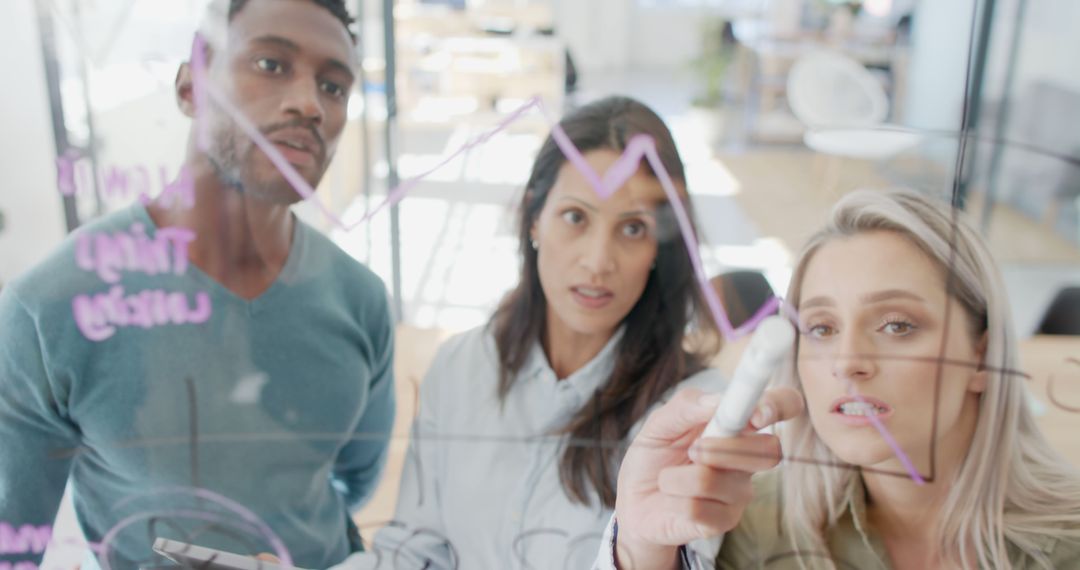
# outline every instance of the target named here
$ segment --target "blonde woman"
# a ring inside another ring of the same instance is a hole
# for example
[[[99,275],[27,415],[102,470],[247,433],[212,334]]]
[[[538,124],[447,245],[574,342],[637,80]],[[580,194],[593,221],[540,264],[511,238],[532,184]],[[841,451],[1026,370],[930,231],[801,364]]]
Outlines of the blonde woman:
[[[791,366],[780,376],[780,385],[800,391],[807,411],[778,428],[786,464],[755,480],[755,498],[725,540],[716,565],[721,568],[880,568],[887,569],[984,568],[989,569],[1080,568],[1080,474],[1054,451],[1039,432],[1029,408],[1023,378],[1016,374],[1016,351],[1005,294],[996,265],[978,235],[964,223],[955,221],[945,206],[909,191],[850,193],[835,206],[826,227],[810,240],[797,261],[787,299],[798,311],[801,334]],[[631,448],[622,466],[616,515],[618,550],[606,556],[647,552],[654,561],[664,552],[675,565],[677,546],[716,531],[697,504],[725,500],[724,469],[738,438],[699,440],[689,457],[712,468],[696,485],[696,502],[656,500],[674,491],[659,483],[653,493],[623,494],[623,484],[653,473],[662,484],[666,472],[690,461],[686,456],[663,465],[656,454]],[[668,410],[647,421],[641,435],[672,434],[671,418],[680,418],[688,435],[698,434],[708,414]],[[650,518],[682,521],[683,535],[650,533]],[[911,464],[906,466],[874,424],[884,425]],[[667,508],[644,517],[637,506],[648,500]],[[664,406],[691,408],[684,398]],[[915,468],[926,481],[917,483],[908,468]]]

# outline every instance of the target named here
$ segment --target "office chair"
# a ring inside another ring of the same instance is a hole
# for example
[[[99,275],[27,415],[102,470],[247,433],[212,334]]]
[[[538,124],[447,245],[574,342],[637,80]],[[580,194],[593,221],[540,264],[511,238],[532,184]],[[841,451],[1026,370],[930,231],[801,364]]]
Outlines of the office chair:
[[[1080,335],[1080,286],[1072,286],[1061,289],[1049,305],[1039,326],[1035,334],[1052,335]]]

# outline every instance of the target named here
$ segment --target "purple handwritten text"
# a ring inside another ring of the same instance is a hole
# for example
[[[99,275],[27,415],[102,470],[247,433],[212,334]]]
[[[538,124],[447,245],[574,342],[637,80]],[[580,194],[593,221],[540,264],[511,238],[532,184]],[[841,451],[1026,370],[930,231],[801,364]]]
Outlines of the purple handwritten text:
[[[5,522],[0,522],[0,554],[42,554],[52,538],[52,527],[47,525],[37,526],[26,524],[17,527]],[[13,568],[19,568],[16,564]]]
[[[0,570],[39,570],[39,567],[35,563],[27,561],[13,562],[6,562],[0,561]]]
[[[142,165],[127,168],[111,165],[100,170],[97,180],[103,199],[109,201],[125,201],[134,196],[143,204],[149,203],[154,189],[150,168]],[[65,196],[79,195],[92,193],[94,186],[94,174],[92,165],[86,160],[79,159],[77,155],[69,151],[57,159],[58,189]],[[195,202],[193,180],[188,168],[182,166],[176,179],[170,179],[166,166],[158,166],[158,177],[160,192],[159,198],[162,204],[167,207],[179,206],[185,208],[192,208]]]
[[[92,295],[80,294],[72,300],[73,313],[80,332],[89,340],[99,342],[112,337],[118,328],[137,327],[148,329],[160,326],[204,323],[210,318],[212,311],[211,301],[208,293],[201,291],[194,294],[195,307],[191,309],[186,293],[160,290],[145,290],[127,296],[121,285],[115,285],[105,292]]]
[[[195,231],[180,227],[167,227],[159,229],[152,238],[147,236],[143,224],[133,223],[129,232],[101,233],[86,232],[78,236],[75,246],[76,265],[83,270],[95,272],[105,283],[117,283],[120,279],[120,271],[141,272],[150,275],[171,272],[181,276],[188,267],[188,246],[195,238]]]

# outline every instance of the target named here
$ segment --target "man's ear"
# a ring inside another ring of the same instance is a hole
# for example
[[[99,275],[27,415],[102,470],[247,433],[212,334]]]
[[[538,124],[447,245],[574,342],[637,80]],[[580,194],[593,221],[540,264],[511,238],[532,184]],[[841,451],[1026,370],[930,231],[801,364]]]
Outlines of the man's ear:
[[[968,390],[975,393],[981,393],[985,391],[988,385],[989,379],[989,371],[986,365],[986,355],[988,347],[988,331],[984,331],[979,340],[975,348],[978,365],[975,372],[969,381]]]
[[[195,118],[194,88],[191,64],[186,62],[179,66],[174,83],[175,93],[178,106],[181,112],[186,116],[190,118]]]
[[[189,118],[194,118],[196,114],[194,91],[193,68],[191,61],[195,60],[195,53],[193,52],[189,61],[181,64],[174,81],[174,88],[178,106],[182,113]],[[192,50],[197,49],[201,45],[204,52],[204,61],[207,68],[203,76],[209,77],[211,61],[214,52],[209,45],[198,41]]]

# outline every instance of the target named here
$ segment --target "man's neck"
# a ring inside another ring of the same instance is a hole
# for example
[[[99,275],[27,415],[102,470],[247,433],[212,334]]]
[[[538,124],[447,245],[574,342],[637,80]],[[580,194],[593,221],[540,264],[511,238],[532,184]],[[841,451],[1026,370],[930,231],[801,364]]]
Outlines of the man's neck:
[[[237,295],[250,299],[256,297],[272,284],[283,267],[290,251],[294,221],[288,205],[270,203],[249,197],[238,189],[225,185],[211,168],[189,165],[194,188],[195,206],[187,208],[174,204],[166,205],[156,201],[147,206],[148,214],[158,227],[177,226],[193,230],[197,236],[188,249],[190,262]]]

